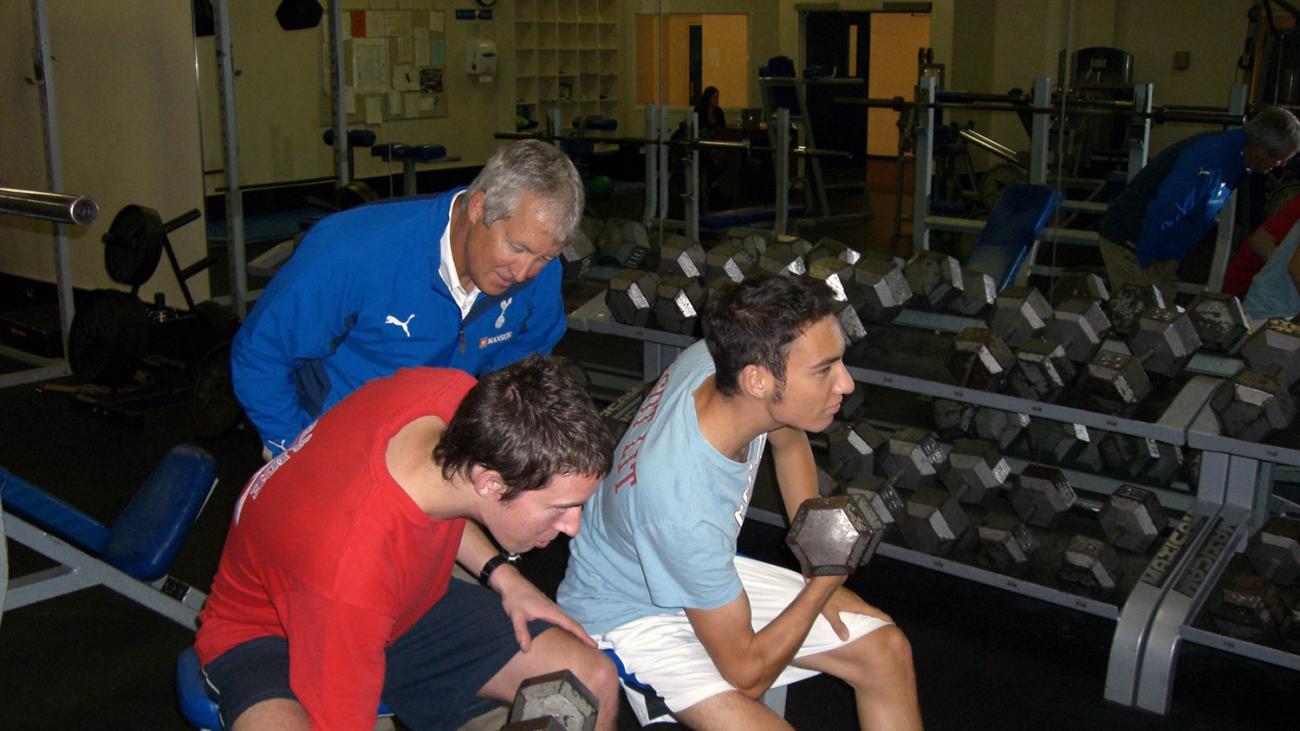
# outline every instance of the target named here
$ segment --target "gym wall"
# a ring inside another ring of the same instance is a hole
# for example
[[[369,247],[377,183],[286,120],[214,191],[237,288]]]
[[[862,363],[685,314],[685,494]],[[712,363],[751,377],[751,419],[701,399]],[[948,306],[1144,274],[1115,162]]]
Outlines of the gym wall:
[[[89,227],[67,227],[74,286],[81,288],[115,287],[104,270],[101,239],[119,208],[131,202],[157,209],[165,221],[203,204],[198,111],[194,74],[194,49],[190,2],[147,2],[140,0],[92,4],[77,0],[48,0],[48,11],[56,110],[65,192],[90,195],[100,207],[99,219]],[[24,81],[33,77],[34,36],[30,2],[0,2],[0,26],[10,29],[0,52],[0,177],[15,187],[47,190],[39,88]],[[0,271],[41,281],[54,282],[51,224],[0,215]],[[183,266],[207,254],[202,222],[195,222],[169,236]],[[164,264],[140,292],[147,300],[160,290],[171,304],[183,301],[169,268]],[[190,281],[195,298],[208,298],[207,278],[200,276]]]

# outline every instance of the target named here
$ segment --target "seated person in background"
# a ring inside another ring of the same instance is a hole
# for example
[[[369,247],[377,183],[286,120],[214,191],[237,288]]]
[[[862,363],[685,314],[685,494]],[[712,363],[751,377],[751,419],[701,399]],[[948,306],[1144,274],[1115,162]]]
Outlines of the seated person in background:
[[[1254,326],[1258,327],[1270,318],[1291,318],[1300,312],[1300,234],[1300,225],[1293,222],[1290,228],[1272,250],[1266,254],[1267,260],[1251,281],[1243,301],[1243,305]],[[1267,242],[1257,241],[1252,246],[1259,245],[1259,251],[1265,248]],[[1242,249],[1253,248],[1244,245]]]
[[[770,442],[784,508],[791,519],[804,499],[818,495],[813,458],[805,430],[824,430],[854,385],[842,361],[846,341],[831,311],[831,291],[819,281],[781,277],[743,282],[707,306],[704,341],[688,347],[658,380],[614,453],[616,466],[587,504],[587,525],[574,542],[557,599],[605,648],[613,648],[628,672],[655,692],[626,694],[641,721],[675,719],[696,729],[748,729],[786,727],[759,699],[767,689],[824,672],[847,681],[854,689],[858,719],[863,728],[916,729],[922,727],[909,642],[888,617],[842,586],[845,576],[809,577],[736,555],[737,543],[763,450]]]
[[[1181,261],[1204,236],[1246,172],[1264,173],[1288,161],[1300,146],[1300,124],[1290,112],[1275,106],[1262,109],[1243,128],[1197,135],[1167,147],[1148,162],[1109,205],[1097,229],[1101,235],[1100,250],[1113,291],[1126,284],[1157,284],[1175,278]]]
[[[454,728],[497,703],[512,699],[522,679],[568,667],[601,700],[598,728],[614,729],[619,694],[614,668],[584,632],[495,549],[483,528],[509,553],[543,547],[560,533],[577,534],[583,505],[610,467],[610,436],[584,389],[553,361],[534,356],[475,380],[461,371],[415,367],[369,383],[339,403],[252,478],[237,503],[219,568],[200,620],[195,649],[227,728],[372,728],[380,698],[411,728]],[[485,587],[450,578],[456,561],[480,577]]]
[[[1224,293],[1240,297],[1245,295],[1252,281],[1296,222],[1300,220],[1300,194],[1286,201],[1248,236],[1243,245],[1238,246],[1227,263],[1222,289]]]
[[[530,353],[548,353],[565,329],[559,254],[581,218],[584,203],[582,182],[570,160],[550,144],[522,140],[498,149],[469,187],[438,195],[392,200],[351,209],[322,220],[307,233],[292,258],[279,271],[244,322],[233,343],[231,360],[233,389],[262,438],[265,457],[280,453],[311,421],[367,381],[415,365],[455,368],[476,375],[506,365]]]
[[[708,86],[704,90],[694,108],[698,118],[699,126],[701,130],[719,127],[726,127],[725,115],[720,105],[720,92],[715,86]]]

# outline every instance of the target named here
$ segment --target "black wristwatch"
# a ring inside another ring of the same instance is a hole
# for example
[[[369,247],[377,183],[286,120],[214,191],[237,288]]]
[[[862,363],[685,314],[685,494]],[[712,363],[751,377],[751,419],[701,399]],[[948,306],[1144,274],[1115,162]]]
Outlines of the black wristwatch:
[[[478,577],[481,583],[485,586],[489,586],[489,579],[492,573],[500,566],[505,563],[515,563],[519,558],[519,554],[510,553],[503,551],[488,559],[482,568]]]

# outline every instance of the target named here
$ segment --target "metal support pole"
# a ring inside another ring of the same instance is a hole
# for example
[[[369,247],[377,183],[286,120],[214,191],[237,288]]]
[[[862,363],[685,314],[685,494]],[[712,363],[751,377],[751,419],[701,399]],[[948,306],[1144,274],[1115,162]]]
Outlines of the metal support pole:
[[[63,191],[61,154],[55,98],[53,59],[50,45],[48,15],[45,0],[32,0],[33,25],[36,47],[34,76],[40,89],[42,122],[46,162],[47,188],[52,191]],[[74,313],[73,291],[66,226],[60,223],[52,223],[52,252],[54,257],[56,286],[63,353],[66,359],[68,351],[68,338]]]
[[[1208,278],[1206,284],[1206,289],[1215,292],[1221,291],[1227,263],[1232,248],[1235,225],[1235,215],[1238,193],[1234,191],[1219,213],[1214,253]],[[1244,115],[1247,101],[1246,95],[1247,87],[1243,84],[1237,84],[1232,87],[1229,105],[1229,115]]]
[[[1149,150],[1151,120],[1150,116],[1143,116],[1138,118],[1137,122],[1130,120],[1131,129],[1136,125],[1137,132],[1130,137],[1128,163],[1126,179],[1131,181],[1147,163]],[[1149,114],[1152,108],[1153,100],[1153,84],[1146,83],[1134,85],[1134,107],[1137,111]]]
[[[1047,181],[1047,162],[1049,146],[1050,124],[1050,113],[1033,113],[1031,142],[1030,183],[1038,185],[1045,185]],[[1052,86],[1050,77],[1043,76],[1035,80],[1033,91],[1033,105],[1039,108],[1048,107],[1052,104],[1051,96]]]
[[[691,147],[686,150],[686,167],[684,199],[684,206],[687,237],[694,241],[700,241],[700,215],[699,211],[700,197],[700,156],[698,147]],[[693,111],[687,114],[688,135],[689,139],[699,141],[699,125],[698,114]]]
[[[657,218],[663,220],[668,218],[669,206],[669,182],[670,172],[669,168],[668,147],[661,145],[660,150],[657,156],[658,166],[658,180],[659,188],[657,194],[657,199],[659,206],[659,214]],[[662,143],[671,136],[668,132],[667,111],[667,104],[657,106],[658,114],[658,137]]]
[[[645,164],[645,204],[642,220],[643,225],[648,225],[655,216],[658,206],[658,183],[657,179],[659,144],[648,144],[643,147]],[[645,108],[645,136],[650,139],[658,139],[655,111],[655,105],[647,104]]]
[[[247,291],[244,224],[238,153],[238,139],[229,7],[229,0],[217,0],[214,7],[216,45],[219,69],[219,98],[222,127],[223,154],[226,188],[226,220],[228,236],[228,261],[231,291],[231,306],[236,316],[242,319],[246,311],[246,295]],[[336,137],[337,150],[346,144],[346,133]]]
[[[351,164],[351,153],[347,133],[347,116],[344,98],[343,59],[343,35],[341,31],[343,19],[341,0],[329,0],[329,22],[328,35],[330,54],[332,97],[332,113],[334,129],[334,160],[336,184],[340,189],[350,183],[353,172]]]
[[[775,202],[774,235],[786,234],[788,223],[790,177],[789,159],[790,133],[789,110],[780,106],[776,114],[776,145],[774,166],[776,179]]]
[[[914,172],[914,196],[912,216],[912,254],[929,249],[929,230],[926,220],[929,210],[929,201],[933,170],[933,130],[935,118],[935,109],[931,106],[918,107],[913,149],[915,161]],[[937,87],[937,79],[931,75],[920,80],[917,103],[928,105],[934,103]]]

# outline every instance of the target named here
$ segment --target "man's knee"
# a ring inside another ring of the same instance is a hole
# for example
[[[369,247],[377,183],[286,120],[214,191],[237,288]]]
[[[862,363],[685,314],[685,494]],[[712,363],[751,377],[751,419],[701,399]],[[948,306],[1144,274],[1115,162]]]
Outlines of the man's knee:
[[[880,678],[912,677],[914,673],[911,646],[905,634],[895,625],[888,625],[874,631],[852,644],[862,662],[860,666],[865,670],[865,683]]]
[[[599,698],[616,698],[619,691],[619,685],[617,671],[611,659],[601,651],[584,647],[584,652],[581,653],[571,669],[586,686]]]

